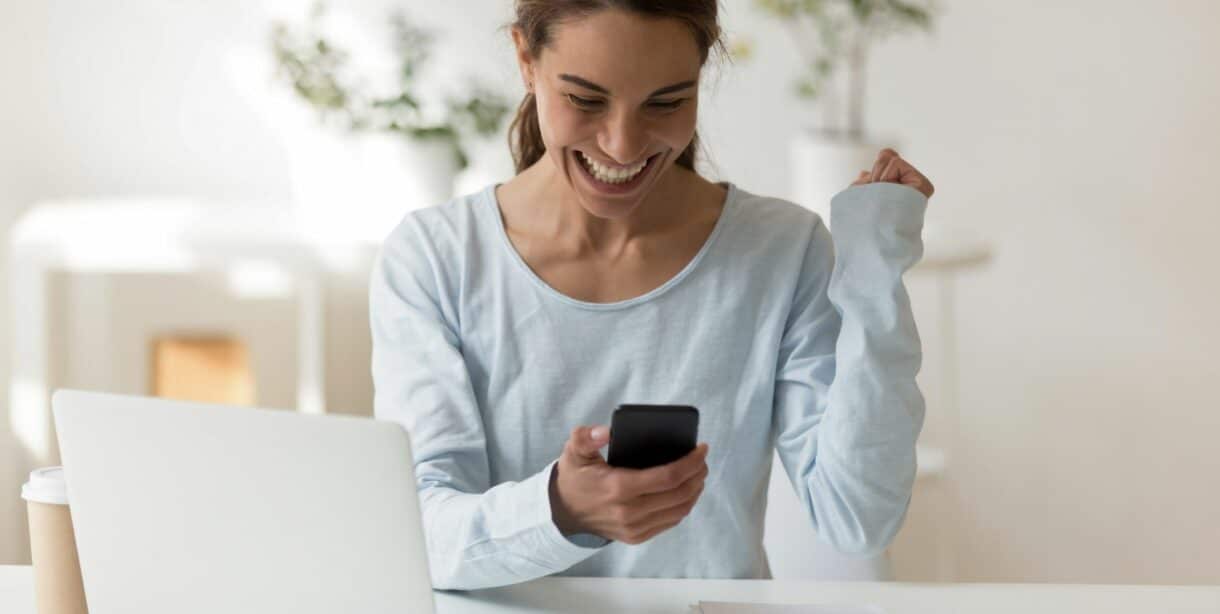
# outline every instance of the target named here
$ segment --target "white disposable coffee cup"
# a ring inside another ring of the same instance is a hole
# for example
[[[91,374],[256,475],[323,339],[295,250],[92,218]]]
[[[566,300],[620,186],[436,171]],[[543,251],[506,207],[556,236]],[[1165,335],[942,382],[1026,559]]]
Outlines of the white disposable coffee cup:
[[[85,614],[87,610],[75,540],[68,502],[66,483],[62,467],[47,467],[32,471],[29,480],[22,488],[22,497],[27,501],[31,551],[33,565],[36,614]]]

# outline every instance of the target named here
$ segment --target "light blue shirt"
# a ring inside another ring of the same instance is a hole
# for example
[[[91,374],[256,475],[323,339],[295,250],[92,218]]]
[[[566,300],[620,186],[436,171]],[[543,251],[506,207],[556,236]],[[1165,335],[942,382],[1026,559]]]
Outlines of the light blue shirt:
[[[432,579],[436,589],[471,589],[516,583],[547,575],[724,578],[770,578],[763,543],[763,523],[774,448],[819,537],[844,553],[877,554],[891,542],[906,516],[916,470],[915,446],[926,408],[916,382],[922,350],[902,276],[922,255],[921,229],[928,199],[911,187],[884,182],[852,187],[832,198],[833,238],[817,214],[781,199],[758,196],[727,183],[728,195],[716,226],[695,258],[666,284],[631,300],[601,304],[578,301],[551,288],[528,267],[506,237],[493,186],[438,206],[412,212],[387,236],[371,279],[370,302],[376,418],[401,423],[410,432]],[[548,488],[552,468],[575,425],[608,424],[613,409],[621,403],[687,404],[700,410],[699,440],[710,443],[705,491],[682,523],[638,546],[582,534],[566,539],[552,522]]]

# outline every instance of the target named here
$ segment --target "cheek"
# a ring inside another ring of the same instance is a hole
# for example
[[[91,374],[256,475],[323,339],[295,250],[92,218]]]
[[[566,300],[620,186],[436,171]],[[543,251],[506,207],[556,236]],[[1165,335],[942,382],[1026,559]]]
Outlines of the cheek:
[[[591,125],[590,120],[580,111],[561,104],[545,104],[540,100],[538,109],[540,128],[544,143],[548,149],[557,149],[579,141],[583,138]]]
[[[687,105],[686,107],[675,112],[668,117],[660,125],[661,138],[676,149],[684,149],[690,142],[695,134],[697,123],[697,112],[693,105]]]

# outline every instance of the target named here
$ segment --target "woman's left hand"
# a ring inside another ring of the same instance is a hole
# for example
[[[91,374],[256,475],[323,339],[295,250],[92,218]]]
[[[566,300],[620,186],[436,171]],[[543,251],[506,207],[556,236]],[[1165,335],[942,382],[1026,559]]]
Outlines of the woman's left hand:
[[[852,186],[862,185],[877,182],[887,182],[910,186],[930,198],[934,191],[934,187],[929,180],[909,163],[901,158],[897,152],[890,148],[881,150],[871,171],[866,170],[861,172]]]

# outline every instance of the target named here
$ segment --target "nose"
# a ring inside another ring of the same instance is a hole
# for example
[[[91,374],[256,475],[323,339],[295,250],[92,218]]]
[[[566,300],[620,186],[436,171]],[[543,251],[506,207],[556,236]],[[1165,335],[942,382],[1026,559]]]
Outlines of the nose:
[[[636,117],[629,110],[620,112],[609,115],[599,135],[599,147],[617,163],[625,166],[639,161],[645,155],[648,145],[647,128],[644,121]]]

